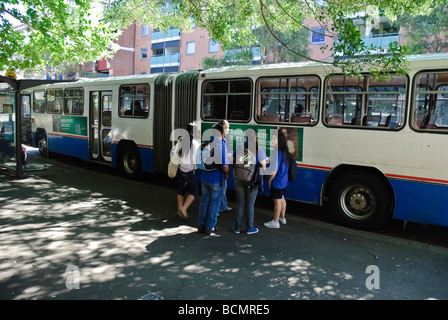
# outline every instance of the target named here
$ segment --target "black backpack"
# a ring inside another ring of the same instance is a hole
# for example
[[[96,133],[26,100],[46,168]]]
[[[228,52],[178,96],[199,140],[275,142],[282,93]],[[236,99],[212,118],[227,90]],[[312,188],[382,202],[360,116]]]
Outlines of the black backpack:
[[[200,147],[197,152],[196,158],[197,168],[204,171],[212,171],[216,170],[221,167],[221,164],[216,164],[213,160],[214,154],[214,150],[216,147],[216,140],[209,140],[201,143]]]
[[[294,158],[288,151],[287,153],[287,157],[289,161],[288,176],[288,181],[291,182],[295,182],[297,178],[298,172],[296,160]]]

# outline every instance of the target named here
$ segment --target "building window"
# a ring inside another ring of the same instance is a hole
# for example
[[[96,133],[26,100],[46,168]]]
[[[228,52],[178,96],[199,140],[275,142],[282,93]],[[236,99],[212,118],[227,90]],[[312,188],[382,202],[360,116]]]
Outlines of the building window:
[[[149,26],[146,25],[142,26],[141,32],[141,36],[147,36],[148,34],[148,27]]]
[[[219,42],[217,41],[215,41],[211,39],[209,41],[209,53],[217,53],[219,50]]]
[[[192,42],[187,42],[186,50],[186,54],[189,55],[194,55],[195,53],[195,43],[194,41]]]
[[[147,48],[141,48],[141,60],[146,60],[147,58]]]
[[[325,42],[325,28],[312,28],[311,39],[311,44],[324,44]]]

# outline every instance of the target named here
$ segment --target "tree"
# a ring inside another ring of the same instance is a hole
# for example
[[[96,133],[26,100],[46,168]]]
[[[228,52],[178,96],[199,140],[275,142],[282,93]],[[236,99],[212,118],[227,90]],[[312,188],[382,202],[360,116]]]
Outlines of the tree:
[[[398,20],[405,29],[411,31],[404,34],[408,48],[408,52],[412,54],[448,52],[448,5],[445,3],[434,9],[433,13],[431,15],[417,16],[413,16],[407,13],[400,16]]]
[[[304,24],[305,18],[314,18],[325,30],[325,36],[337,40],[332,47],[323,46],[321,50],[330,50],[340,52],[352,59],[337,59],[325,63],[339,67],[347,74],[358,75],[364,67],[379,77],[394,71],[405,72],[407,63],[405,59],[406,47],[393,42],[386,52],[380,52],[378,48],[365,46],[357,29],[349,15],[361,11],[366,12],[366,23],[372,23],[380,12],[394,20],[397,16],[406,12],[413,16],[418,15],[428,15],[436,5],[441,4],[446,0],[357,0],[353,1],[339,0],[175,0],[166,1],[156,0],[118,0],[111,3],[107,8],[105,15],[106,20],[120,27],[124,27],[135,21],[143,25],[150,25],[157,29],[180,28],[186,31],[190,30],[192,22],[208,31],[210,36],[226,48],[250,46],[256,43],[257,39],[252,30],[261,26],[265,26],[278,43],[295,55],[310,60],[314,60],[288,44],[283,35],[305,29],[310,32],[309,28]]]
[[[27,0],[23,1],[11,0],[3,0],[0,4],[0,41],[1,45],[0,54],[0,70],[23,69],[43,69],[51,61],[52,65],[57,66],[66,61],[81,63],[112,56],[114,52],[112,42],[118,35],[115,29],[110,28],[105,22],[100,20],[101,11],[92,6],[96,3],[89,0],[81,0],[69,1],[75,5],[70,7],[67,0]],[[17,30],[13,24],[14,20],[24,26],[24,30]]]

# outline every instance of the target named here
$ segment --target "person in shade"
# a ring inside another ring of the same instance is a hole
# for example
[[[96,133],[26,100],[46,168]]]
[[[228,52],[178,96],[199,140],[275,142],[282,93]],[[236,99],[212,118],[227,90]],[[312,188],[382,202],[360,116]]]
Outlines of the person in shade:
[[[212,232],[216,232],[216,226],[219,207],[221,199],[222,188],[224,181],[229,177],[229,161],[227,153],[227,148],[224,140],[225,132],[223,126],[219,123],[212,126],[213,134],[212,138],[214,145],[214,159],[215,163],[219,164],[218,168],[212,171],[202,171],[201,176],[202,181],[201,186],[202,195],[199,207],[199,222],[198,232],[200,233],[211,234]]]
[[[271,198],[273,199],[274,205],[274,216],[272,220],[263,225],[269,228],[280,228],[280,223],[286,224],[286,220],[285,216],[286,212],[286,201],[284,197],[286,187],[288,186],[288,177],[289,161],[287,155],[288,149],[286,136],[281,132],[275,134],[274,132],[271,143],[274,149],[277,148],[277,154],[272,155],[270,163],[271,167],[271,174],[269,178],[269,185]]]
[[[258,175],[257,172],[260,166],[264,169],[266,168],[266,159],[267,157],[265,151],[258,145],[257,134],[254,128],[248,128],[245,133],[246,141],[237,147],[233,153],[233,158],[232,162],[234,163],[239,160],[240,156],[244,152],[244,148],[256,155],[256,170],[254,173],[255,177],[250,182],[243,181],[235,178],[235,191],[237,204],[235,214],[235,219],[233,227],[233,232],[238,235],[242,229],[242,220],[245,213],[245,232],[248,234],[253,234],[258,233],[259,229],[255,228],[253,223],[254,217],[254,205],[262,180],[257,179]]]
[[[195,123],[189,123],[187,126],[187,131],[189,135],[189,149],[182,153],[181,161],[180,161],[177,173],[178,187],[177,199],[178,209],[178,215],[183,218],[188,218],[187,210],[198,194],[199,189],[196,174],[196,163],[195,158],[197,151],[200,146],[199,141],[193,136],[199,132]],[[185,198],[186,192],[189,195]],[[178,152],[180,150],[174,150],[174,152]],[[180,142],[177,147],[180,147]]]

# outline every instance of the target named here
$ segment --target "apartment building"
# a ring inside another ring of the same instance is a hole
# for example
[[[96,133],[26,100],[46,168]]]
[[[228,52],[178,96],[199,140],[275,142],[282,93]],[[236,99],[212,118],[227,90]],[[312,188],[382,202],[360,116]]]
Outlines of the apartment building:
[[[98,62],[98,66],[97,71],[103,73],[109,73],[110,76],[118,76],[167,72],[178,72],[190,69],[198,69],[202,68],[202,59],[205,57],[222,57],[224,53],[219,44],[211,39],[206,30],[194,27],[192,32],[186,33],[174,28],[166,31],[162,31],[154,30],[147,26],[142,26],[133,24],[123,31],[118,40],[120,48],[115,55],[109,62],[109,69],[106,62],[102,61]]]
[[[187,33],[175,28],[165,31],[154,30],[147,26],[133,24],[124,30],[118,40],[120,48],[110,62],[102,61],[97,62],[97,72],[114,76],[118,76],[167,72],[180,72],[190,69],[203,69],[202,60],[206,57],[214,57],[219,58],[223,56],[224,52],[219,44],[211,39],[206,30],[194,27],[192,32]],[[379,18],[375,24],[366,26],[362,13],[352,16],[354,22],[363,36],[363,41],[368,45],[372,44],[385,48],[393,41],[402,42],[401,31],[396,27],[385,17]],[[304,23],[310,31],[308,42],[308,53],[311,58],[317,60],[330,60],[343,55],[340,53],[329,50],[322,52],[321,45],[327,45],[330,49],[336,39],[325,33],[324,29],[317,21],[309,19]],[[259,64],[261,59],[259,48],[255,48],[253,64]],[[271,62],[268,54],[265,63]]]

